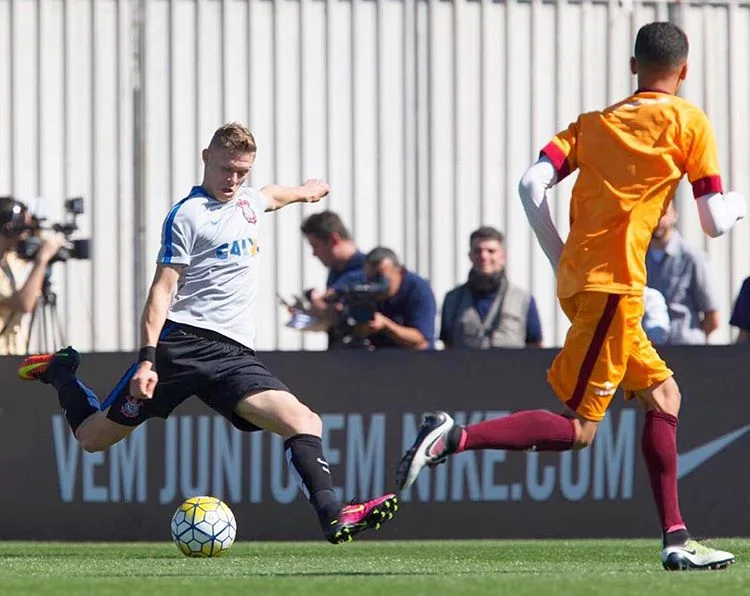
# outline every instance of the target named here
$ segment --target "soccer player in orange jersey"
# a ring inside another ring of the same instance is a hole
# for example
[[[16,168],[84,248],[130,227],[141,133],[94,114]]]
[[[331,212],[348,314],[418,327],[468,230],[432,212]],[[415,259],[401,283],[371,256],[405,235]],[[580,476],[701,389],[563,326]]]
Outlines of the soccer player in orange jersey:
[[[672,23],[654,22],[639,29],[630,68],[639,81],[635,94],[601,111],[585,113],[543,148],[539,160],[525,172],[518,189],[529,221],[557,276],[557,291],[561,306],[571,323],[565,342],[548,372],[548,381],[563,404],[562,415],[543,410],[519,411],[508,416],[462,427],[443,411],[427,415],[413,446],[403,457],[396,475],[401,490],[412,484],[423,466],[440,464],[451,454],[466,450],[487,449],[561,451],[589,446],[618,386],[623,388],[627,398],[637,398],[646,410],[642,447],[663,532],[662,564],[667,569],[724,568],[735,560],[731,553],[712,549],[692,539],[682,518],[678,504],[676,434],[681,396],[672,372],[657,353],[641,326],[646,275],[645,257],[651,236],[684,174],[691,182],[703,231],[714,238],[728,231],[746,212],[745,198],[736,193],[723,193],[716,143],[710,122],[703,111],[675,95],[687,73],[688,39],[684,32]],[[551,218],[545,191],[576,169],[579,173],[570,203],[570,232],[564,244]]]

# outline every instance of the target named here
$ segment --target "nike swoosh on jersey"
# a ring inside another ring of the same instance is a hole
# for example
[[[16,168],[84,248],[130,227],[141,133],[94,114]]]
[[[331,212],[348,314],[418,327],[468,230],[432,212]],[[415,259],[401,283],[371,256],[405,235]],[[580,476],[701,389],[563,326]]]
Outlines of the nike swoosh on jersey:
[[[678,469],[677,478],[680,479],[690,474],[697,468],[741,437],[750,430],[750,423],[736,430],[721,436],[687,452],[678,455]]]

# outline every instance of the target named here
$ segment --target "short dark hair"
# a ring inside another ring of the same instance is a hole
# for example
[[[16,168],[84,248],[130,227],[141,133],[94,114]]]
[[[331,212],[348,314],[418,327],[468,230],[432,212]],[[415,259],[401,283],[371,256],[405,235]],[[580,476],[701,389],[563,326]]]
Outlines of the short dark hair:
[[[371,250],[365,257],[365,264],[376,268],[383,260],[390,260],[396,267],[400,266],[400,262],[395,252],[389,248],[380,246]]]
[[[676,25],[670,22],[652,22],[641,27],[636,36],[634,52],[635,58],[640,64],[657,69],[669,70],[680,66],[687,61],[689,50],[689,43],[686,33]]]
[[[310,215],[301,225],[301,230],[303,234],[314,236],[322,240],[328,240],[335,233],[345,240],[351,240],[349,232],[337,213],[327,210]]]
[[[497,240],[501,245],[504,244],[504,236],[502,232],[491,226],[483,226],[471,233],[469,243],[471,248],[475,241],[492,240]]]

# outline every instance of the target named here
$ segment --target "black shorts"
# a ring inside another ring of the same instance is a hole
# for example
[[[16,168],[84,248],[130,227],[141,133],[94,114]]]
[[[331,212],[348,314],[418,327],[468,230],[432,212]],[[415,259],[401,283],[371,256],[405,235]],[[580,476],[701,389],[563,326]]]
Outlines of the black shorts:
[[[260,429],[235,413],[236,404],[250,393],[266,390],[290,391],[286,385],[276,378],[255,356],[254,351],[215,332],[178,323],[167,321],[158,342],[156,352],[156,371],[160,377],[152,398],[143,400],[131,397],[129,393],[129,383],[137,368],[137,363],[132,365],[103,404],[103,409],[108,407],[107,418],[121,425],[136,426],[153,417],[167,418],[174,408],[193,395],[227,419],[238,429],[244,431],[254,431]]]

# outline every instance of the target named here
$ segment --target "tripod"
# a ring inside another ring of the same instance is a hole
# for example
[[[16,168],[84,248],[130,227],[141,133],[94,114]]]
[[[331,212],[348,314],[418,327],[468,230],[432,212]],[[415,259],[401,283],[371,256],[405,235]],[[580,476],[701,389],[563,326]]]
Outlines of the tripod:
[[[27,353],[31,353],[32,339],[36,338],[36,353],[54,352],[65,347],[65,338],[62,325],[57,308],[57,294],[52,290],[51,277],[51,268],[48,266],[45,272],[41,296],[37,303],[31,316],[29,332],[26,349]]]

